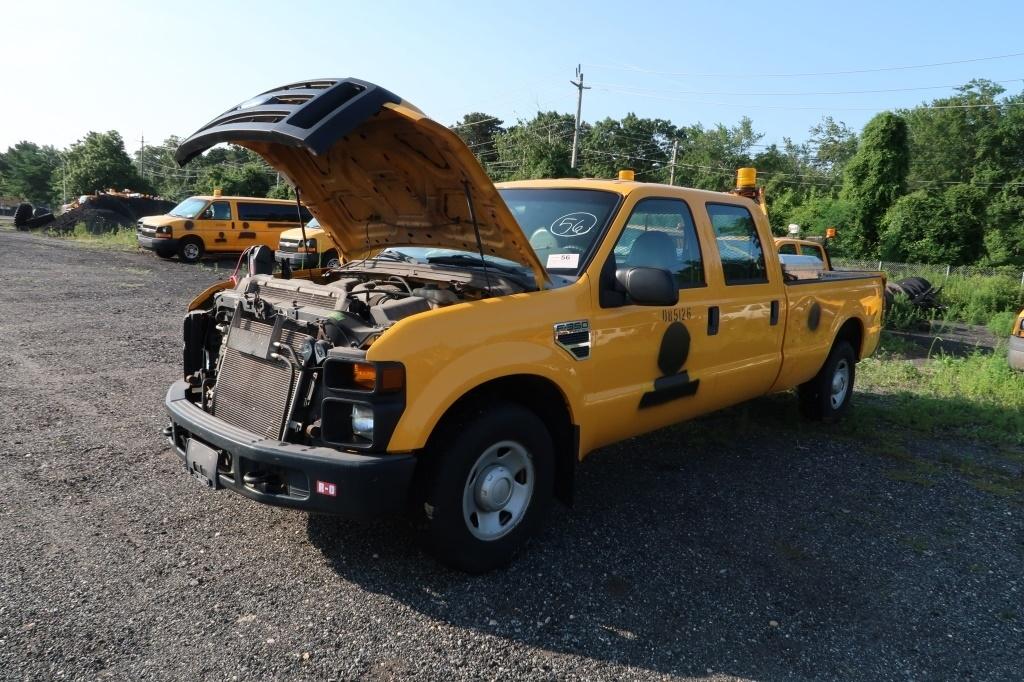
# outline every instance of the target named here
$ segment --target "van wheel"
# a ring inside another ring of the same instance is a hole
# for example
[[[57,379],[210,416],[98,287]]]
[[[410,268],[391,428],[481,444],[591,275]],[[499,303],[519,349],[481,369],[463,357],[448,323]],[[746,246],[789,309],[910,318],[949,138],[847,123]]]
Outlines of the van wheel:
[[[321,267],[329,268],[333,269],[339,267],[341,264],[340,259],[336,250],[330,250],[323,254],[321,261]]]
[[[200,260],[205,250],[202,240],[196,237],[186,237],[180,242],[178,250],[178,255],[181,260],[188,263],[195,263]]]
[[[855,381],[856,356],[850,342],[840,339],[834,344],[824,365],[814,378],[798,387],[798,393],[801,412],[809,419],[828,422],[833,422],[839,419],[848,408],[851,400]]]
[[[429,552],[449,567],[472,573],[480,573],[505,565],[535,532],[546,515],[552,497],[554,476],[554,451],[552,441],[544,423],[532,412],[516,404],[500,403],[472,417],[454,422],[436,440],[426,455],[425,498],[423,508],[426,518],[425,540]]]

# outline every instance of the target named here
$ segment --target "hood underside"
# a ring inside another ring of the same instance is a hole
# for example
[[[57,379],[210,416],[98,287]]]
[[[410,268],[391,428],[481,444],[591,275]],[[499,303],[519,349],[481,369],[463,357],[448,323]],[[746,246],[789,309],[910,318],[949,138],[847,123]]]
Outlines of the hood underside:
[[[470,150],[456,134],[382,88],[356,79],[325,79],[288,85],[265,93],[224,113],[182,143],[174,157],[182,165],[212,145],[228,141],[254,150],[293,182],[303,201],[347,258],[357,258],[389,246],[424,246],[478,252],[477,229],[483,253],[521,263],[532,269],[540,287],[548,277],[511,212]]]

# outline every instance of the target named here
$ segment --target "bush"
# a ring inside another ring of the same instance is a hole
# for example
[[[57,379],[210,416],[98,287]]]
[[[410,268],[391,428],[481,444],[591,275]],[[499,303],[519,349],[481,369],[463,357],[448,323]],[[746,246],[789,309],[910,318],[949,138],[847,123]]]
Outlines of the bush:
[[[1017,316],[1015,312],[1008,311],[997,313],[990,318],[987,324],[988,329],[996,336],[1000,338],[1008,336],[1011,332]]]
[[[987,324],[996,313],[1008,312],[1015,313],[1024,307],[1024,293],[1018,281],[1011,277],[1003,276],[950,278],[943,284],[940,294],[941,303],[946,309],[945,319],[958,320],[972,324]]]
[[[884,324],[886,328],[904,331],[916,330],[927,327],[930,321],[930,316],[928,311],[912,303],[907,295],[901,292],[896,292],[885,313]]]

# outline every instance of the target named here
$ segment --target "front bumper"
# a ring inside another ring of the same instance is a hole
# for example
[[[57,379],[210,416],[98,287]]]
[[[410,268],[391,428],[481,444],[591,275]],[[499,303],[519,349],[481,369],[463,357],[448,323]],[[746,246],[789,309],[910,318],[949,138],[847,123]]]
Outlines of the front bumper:
[[[1024,371],[1024,337],[1014,336],[1010,336],[1008,351],[1008,360],[1010,367],[1016,370]]]
[[[308,253],[288,252],[277,250],[275,253],[275,260],[279,262],[282,261],[287,261],[293,270],[299,270],[319,267],[320,253]]]
[[[261,503],[354,518],[370,518],[402,511],[406,504],[416,462],[415,455],[382,455],[354,454],[325,447],[306,446],[267,439],[229,424],[206,412],[188,399],[188,383],[178,380],[169,389],[165,402],[171,421],[170,441],[180,458],[185,459],[189,438],[193,439],[220,452],[222,466],[217,466],[217,484]],[[271,474],[278,485],[270,487],[246,483],[246,475]],[[319,487],[336,492],[334,496],[318,491]]]
[[[136,233],[138,244],[140,248],[151,250],[163,254],[169,255],[177,252],[179,240],[171,238],[155,238]]]

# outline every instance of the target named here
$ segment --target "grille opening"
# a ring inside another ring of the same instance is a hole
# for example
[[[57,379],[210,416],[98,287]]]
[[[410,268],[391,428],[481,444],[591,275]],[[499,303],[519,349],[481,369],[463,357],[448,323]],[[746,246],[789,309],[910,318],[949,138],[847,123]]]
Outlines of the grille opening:
[[[216,126],[239,123],[277,123],[284,119],[288,112],[274,111],[267,111],[265,112],[248,112],[231,114],[221,117],[205,127],[203,130]]]
[[[350,100],[354,98],[364,91],[365,87],[352,83],[345,82],[336,85],[327,91],[318,95],[290,117],[289,124],[308,129]]]

